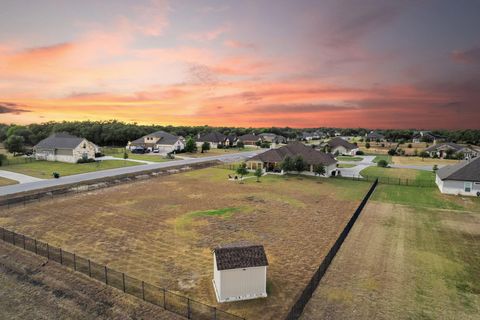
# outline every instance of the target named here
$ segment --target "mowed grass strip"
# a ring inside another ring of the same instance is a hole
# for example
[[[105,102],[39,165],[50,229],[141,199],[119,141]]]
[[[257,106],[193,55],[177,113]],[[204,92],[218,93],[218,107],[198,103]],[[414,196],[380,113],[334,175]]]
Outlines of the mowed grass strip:
[[[46,179],[52,178],[53,172],[58,172],[62,176],[67,176],[77,174],[124,167],[131,166],[141,165],[141,163],[131,162],[132,161],[110,160],[106,160],[104,161],[79,164],[45,161],[36,161],[23,164],[19,164],[2,167],[3,170],[20,173],[34,177]]]
[[[378,163],[381,160],[385,160],[389,164],[393,163],[392,158],[392,156],[388,155],[377,155],[373,160],[374,163]]]
[[[3,186],[11,185],[19,183],[18,182],[13,180],[1,177],[0,178],[0,187]],[[0,168],[1,170],[1,166]]]
[[[362,157],[346,156],[339,156],[338,155],[337,160],[342,161],[360,161],[364,159]]]
[[[429,185],[433,186],[435,179],[435,174],[431,171],[411,169],[397,168],[387,168],[371,166],[364,169],[359,173],[364,177],[373,178],[378,178],[384,181],[390,182],[401,181],[398,183],[409,180],[412,184],[425,185]]]

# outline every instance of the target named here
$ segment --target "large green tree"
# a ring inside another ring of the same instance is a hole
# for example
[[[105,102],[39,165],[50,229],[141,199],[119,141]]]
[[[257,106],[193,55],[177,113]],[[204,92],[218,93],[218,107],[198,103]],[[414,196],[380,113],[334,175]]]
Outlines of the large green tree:
[[[24,143],[25,141],[24,137],[15,135],[10,135],[7,139],[4,144],[8,152],[13,153],[15,157],[16,153],[23,153],[25,149]]]

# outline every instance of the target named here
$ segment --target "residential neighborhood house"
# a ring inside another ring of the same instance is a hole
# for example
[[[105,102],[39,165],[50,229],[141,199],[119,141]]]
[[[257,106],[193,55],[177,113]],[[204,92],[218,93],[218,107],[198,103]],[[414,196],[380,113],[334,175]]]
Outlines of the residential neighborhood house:
[[[325,153],[306,146],[300,142],[293,142],[277,149],[271,149],[263,153],[254,156],[246,161],[247,167],[250,170],[256,170],[258,167],[267,173],[278,173],[282,174],[284,173],[280,166],[281,162],[288,156],[291,158],[301,156],[308,166],[308,170],[301,173],[309,175],[314,175],[313,170],[314,166],[320,164],[324,165],[326,173],[325,176],[331,176],[336,175],[337,170],[336,166],[337,162],[331,154],[327,154]]]
[[[360,150],[359,149],[357,145],[351,143],[339,137],[334,137],[336,138],[331,139],[327,144],[330,149],[330,153],[337,155],[356,155],[356,152]]]
[[[385,140],[385,136],[377,132],[373,131],[369,132],[371,133],[366,134],[366,139],[369,139],[371,141],[383,141]]]
[[[470,159],[478,156],[478,151],[475,150],[469,147],[464,146],[454,143],[448,142],[446,143],[436,144],[424,150],[432,157],[444,158],[448,156],[455,157],[459,154],[463,155],[462,159]]]
[[[412,141],[413,143],[428,142],[433,142],[433,144],[435,144],[441,142],[445,142],[446,140],[445,138],[439,135],[433,134],[432,132],[428,131],[420,131],[413,134]]]
[[[244,143],[244,145],[250,145],[255,146],[258,141],[261,141],[260,137],[254,134],[246,134],[238,137],[238,141],[240,141]]]
[[[272,133],[262,133],[257,136],[261,138],[261,142],[266,142],[277,145],[278,144],[283,144],[287,143],[287,138],[283,137],[283,136]]]
[[[214,132],[210,132],[202,134],[198,134],[197,137],[196,143],[198,148],[200,148],[201,147],[203,143],[207,142],[209,143],[211,148],[222,148],[226,147],[230,145],[230,140],[227,139],[227,136],[219,132],[213,131]]]
[[[263,297],[267,297],[266,285],[268,261],[264,249],[263,245],[251,245],[245,244],[243,245],[232,245],[214,248],[213,253],[214,275],[212,280],[216,296],[218,302],[227,302],[252,299]]]
[[[96,145],[84,138],[77,137],[65,132],[61,132],[59,133],[55,133],[42,140],[33,148],[35,156],[35,159],[40,160],[66,162],[71,163],[75,163],[82,159],[86,160],[95,158]]]
[[[465,160],[457,164],[446,166],[437,170],[436,177],[436,183],[442,193],[449,194],[472,196],[476,196],[480,197],[480,157],[469,160]]]
[[[173,135],[164,131],[158,131],[147,135],[128,143],[127,148],[130,150],[140,147],[150,151],[158,151],[158,153],[165,154],[176,151],[179,151],[185,148],[185,139],[180,136]]]

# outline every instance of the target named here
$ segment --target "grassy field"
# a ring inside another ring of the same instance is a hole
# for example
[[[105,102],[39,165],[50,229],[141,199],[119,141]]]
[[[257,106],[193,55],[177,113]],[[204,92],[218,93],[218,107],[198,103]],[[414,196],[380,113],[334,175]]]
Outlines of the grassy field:
[[[0,177],[0,187],[3,186],[11,185],[16,184],[19,182],[12,180],[6,178]]]
[[[467,202],[476,202],[474,211],[462,211],[405,205],[380,202],[376,190],[373,202],[369,203],[339,252],[306,308],[302,320],[320,319],[479,319],[480,309],[480,254],[480,200],[471,198]],[[411,198],[412,204],[424,194],[417,194],[417,198]],[[410,190],[417,188],[407,187],[396,187]],[[451,200],[448,196],[443,203]],[[383,188],[392,186],[379,186]]]
[[[359,173],[364,177],[368,177],[389,178],[393,180],[396,179],[406,180],[407,179],[413,183],[429,182],[433,184],[435,179],[435,175],[432,171],[418,170],[414,169],[394,168],[387,168],[371,166],[364,169]]]
[[[373,160],[374,163],[378,163],[380,160],[384,160],[388,162],[386,163],[390,163],[389,164],[393,162],[392,160],[392,156],[388,155],[377,155]]]
[[[264,176],[259,184],[252,178],[241,183],[227,180],[230,170],[210,168],[163,177],[42,202],[0,213],[0,224],[92,259],[133,276],[191,297],[208,304],[217,305],[211,281],[213,274],[211,249],[218,245],[242,241],[264,244],[269,261],[268,278],[268,298],[242,302],[220,304],[219,308],[253,319],[278,319],[283,318],[296,297],[302,290],[368,189],[371,183],[298,176]]]
[[[107,160],[93,163],[76,164],[59,162],[43,161],[36,161],[28,163],[11,165],[2,167],[2,170],[10,171],[19,173],[39,178],[47,179],[52,178],[52,172],[58,172],[61,176],[65,176],[83,173],[103,170],[116,168],[130,166],[140,165],[140,163],[125,161]]]
[[[346,156],[338,156],[337,159],[339,161],[360,161],[364,159],[362,157]]]
[[[248,146],[244,148],[237,148],[219,149],[213,148],[203,153],[199,151],[195,153],[185,153],[179,154],[180,156],[184,155],[187,157],[191,157],[195,158],[202,157],[207,157],[211,156],[227,154],[243,152],[258,150],[258,148],[249,146]]]
[[[339,163],[338,165],[337,163],[337,168],[351,168],[356,166],[355,164]]]
[[[397,144],[398,143],[388,142],[370,142],[370,148],[365,148],[366,142],[357,142],[357,144],[361,151],[365,152],[365,154],[369,155],[374,154],[372,155],[383,154],[387,154],[390,149],[395,148],[396,148]]]
[[[394,156],[393,159],[393,163],[403,165],[432,165],[432,168],[434,164],[439,165],[449,165],[454,164],[459,162],[459,160],[439,159],[428,158],[414,157],[406,157]]]
[[[160,162],[171,161],[171,159],[166,159],[164,155],[156,154],[152,153],[146,154],[136,154],[132,153],[129,151],[127,151],[128,159],[139,160],[149,161],[154,162]],[[111,156],[117,158],[123,159],[125,148],[106,147],[102,149],[103,153],[107,156]]]

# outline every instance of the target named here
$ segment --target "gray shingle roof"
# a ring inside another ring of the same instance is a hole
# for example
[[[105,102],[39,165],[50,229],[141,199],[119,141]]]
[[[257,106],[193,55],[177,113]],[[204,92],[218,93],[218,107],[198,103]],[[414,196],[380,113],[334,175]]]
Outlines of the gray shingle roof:
[[[145,136],[146,137],[156,137],[161,139],[156,143],[159,144],[168,145],[172,145],[176,143],[179,139],[180,137],[166,132],[164,131],[158,131],[154,132]]]
[[[258,160],[264,162],[268,162],[277,163],[282,161],[288,156],[292,158],[299,155],[309,164],[315,165],[320,163],[326,166],[333,164],[337,162],[331,154],[327,154],[325,153],[306,146],[302,143],[298,142],[294,142],[292,143],[277,149],[271,149],[263,153],[256,155],[248,160]]]
[[[471,160],[465,160],[457,164],[447,166],[440,168],[437,172],[438,177],[442,180],[448,180],[471,181],[480,181],[480,156]]]
[[[73,149],[77,147],[84,139],[84,138],[77,137],[64,132],[56,133],[51,135],[45,139],[41,140],[34,148],[53,149]]]
[[[219,132],[210,132],[199,136],[201,137],[199,137],[197,140],[199,142],[206,142],[221,143],[226,141],[227,136]]]
[[[264,249],[263,245],[230,245],[228,246],[218,247],[214,249],[217,267],[218,270],[223,270],[254,267],[268,266],[268,261]]]
[[[468,148],[458,144],[450,142],[446,142],[446,143],[437,144],[433,145],[426,149],[424,150],[428,152],[435,151],[441,148],[453,149],[456,153],[457,152],[465,148],[469,149]]]
[[[355,145],[351,143],[350,143],[342,138],[338,137],[337,137],[335,138],[334,138],[329,141],[328,140],[328,145],[333,148],[340,146],[343,146],[345,149],[350,150],[356,149],[359,147]]]
[[[246,134],[244,135],[243,135],[239,137],[238,138],[239,141],[257,141],[261,138],[259,136],[252,134]]]

